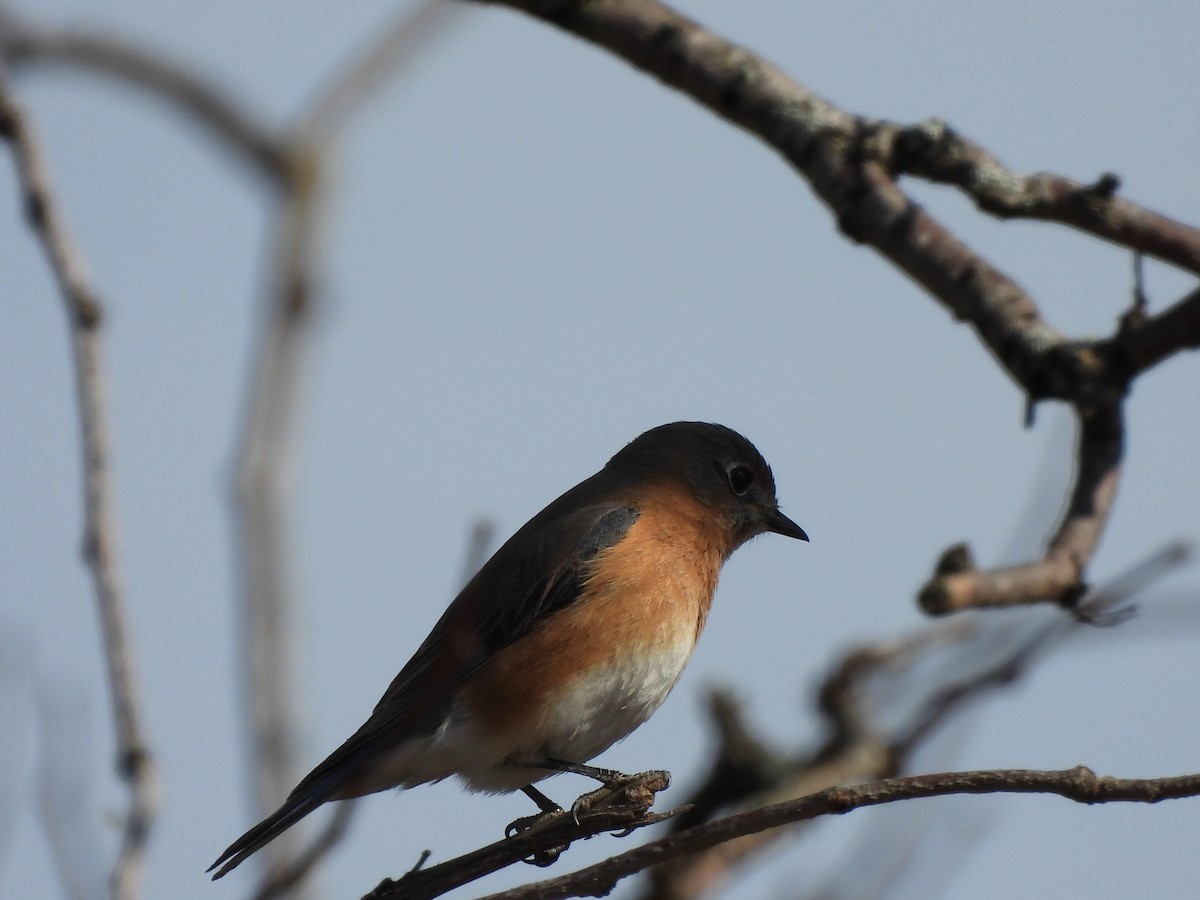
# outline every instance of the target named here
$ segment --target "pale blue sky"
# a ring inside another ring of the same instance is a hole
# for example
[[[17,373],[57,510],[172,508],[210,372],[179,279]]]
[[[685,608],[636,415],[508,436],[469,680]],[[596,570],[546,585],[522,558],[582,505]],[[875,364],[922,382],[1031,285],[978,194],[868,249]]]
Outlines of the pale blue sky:
[[[326,284],[296,487],[308,759],[315,763],[358,725],[454,593],[471,521],[491,515],[504,536],[644,429],[674,419],[714,419],[744,432],[773,464],[783,506],[813,537],[810,546],[764,537],[728,564],[710,623],[689,671],[659,715],[600,762],[622,769],[670,768],[681,799],[707,747],[700,698],[705,685],[726,682],[750,700],[752,717],[780,741],[813,741],[810,688],[849,643],[919,627],[913,595],[946,544],[967,538],[984,564],[998,562],[1007,547],[1036,548],[1050,523],[1013,535],[1042,459],[1065,453],[1052,407],[1026,432],[1021,396],[972,335],[871,252],[840,239],[828,213],[778,158],[751,138],[605,54],[506,10],[473,9],[402,86],[384,93],[341,142]],[[265,267],[268,192],[182,119],[124,88],[71,73],[38,70],[17,85],[42,135],[71,227],[106,304],[123,549],[149,732],[166,790],[147,875],[147,897],[240,898],[251,882],[241,871],[211,886],[202,870],[247,824],[235,675],[229,473]],[[907,122],[939,115],[1020,171],[1051,170],[1086,180],[1114,170],[1129,197],[1188,221],[1200,221],[1200,171],[1196,163],[1199,6],[1186,2],[866,2],[833,4],[688,2],[681,8],[771,60],[848,111]],[[39,250],[18,218],[10,164],[0,167],[0,424],[0,665],[22,658],[22,693],[9,692],[19,787],[12,840],[0,848],[0,898],[57,895],[31,785],[33,687],[90,708],[98,822],[125,803],[111,770],[111,737],[90,586],[79,560],[80,508],[75,406],[62,311]],[[979,716],[952,766],[1054,768],[1084,763],[1107,775],[1150,776],[1196,771],[1197,618],[1153,603],[1121,633],[1086,635]],[[954,816],[980,809],[987,838],[949,880],[948,897],[1176,896],[1200,874],[1194,846],[1200,801],[1091,809],[1054,798],[959,799]],[[284,122],[343,57],[391,15],[392,3],[39,0],[18,6],[49,23],[92,22],[130,33],[201,67],[275,122]],[[1117,508],[1092,572],[1115,575],[1175,536],[1200,534],[1196,359],[1185,355],[1140,379],[1128,404],[1129,456]],[[931,208],[1032,292],[1051,324],[1075,336],[1108,333],[1129,297],[1129,255],[1055,227],[984,220],[953,192],[909,185]],[[427,846],[439,860],[497,838],[527,799],[473,796],[446,784],[368,800],[323,877],[332,897],[356,896],[409,867]],[[735,896],[786,896],[836,862],[839,841],[876,812],[833,821],[808,855],[782,854]],[[1192,287],[1190,278],[1150,265],[1148,291],[1157,310]],[[571,868],[627,846],[600,838],[566,856]],[[1175,598],[1200,588],[1194,568],[1162,585]],[[566,776],[544,786],[553,797],[570,799],[584,787]],[[522,866],[463,895],[543,874]]]

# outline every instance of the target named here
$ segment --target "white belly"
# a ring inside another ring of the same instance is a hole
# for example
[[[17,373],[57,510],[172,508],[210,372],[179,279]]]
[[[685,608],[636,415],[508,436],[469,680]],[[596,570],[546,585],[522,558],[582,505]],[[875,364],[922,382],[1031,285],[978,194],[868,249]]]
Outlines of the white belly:
[[[598,666],[559,693],[548,707],[543,719],[541,747],[524,748],[544,755],[573,762],[586,762],[624,738],[644,722],[657,710],[677,681],[691,653],[694,641],[689,635],[653,652],[632,654],[619,665]]]
[[[682,673],[696,640],[693,632],[674,636],[651,651],[633,652],[618,663],[597,666],[558,692],[544,706],[542,715],[503,747],[489,746],[489,752],[479,752],[487,743],[476,738],[470,742],[475,752],[462,759],[457,773],[471,789],[488,792],[510,791],[555,774],[535,767],[537,762],[548,757],[574,763],[586,763],[630,734],[658,709]]]

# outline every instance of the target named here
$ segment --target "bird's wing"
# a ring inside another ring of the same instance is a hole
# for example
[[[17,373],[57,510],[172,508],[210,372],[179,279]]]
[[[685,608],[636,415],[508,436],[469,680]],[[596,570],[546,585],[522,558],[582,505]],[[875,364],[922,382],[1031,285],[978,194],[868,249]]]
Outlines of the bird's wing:
[[[319,793],[327,799],[336,796],[344,781],[352,780],[352,769],[378,751],[386,751],[410,737],[437,728],[450,708],[455,688],[487,662],[493,654],[526,634],[538,623],[579,598],[596,556],[622,539],[639,515],[634,506],[610,503],[595,504],[560,515],[557,510],[576,505],[568,502],[569,493],[539,514],[509,540],[462,590],[382,697],[368,721],[303,780],[293,792],[292,798]]]
[[[590,575],[593,559],[623,538],[640,514],[632,504],[588,501],[603,491],[602,473],[559,498],[518,531],[462,590],[388,689],[365,724],[300,782],[280,808],[234,842],[210,868],[218,879],[300,819],[327,801],[357,795],[355,781],[376,753],[385,753],[411,737],[436,729],[450,709],[455,688],[487,662],[494,653],[528,633],[535,625],[578,599]]]
[[[560,534],[567,539],[553,550],[554,559],[544,559],[500,590],[485,585],[480,596],[484,613],[479,619],[479,634],[490,656],[525,635],[540,621],[575,602],[580,596],[591,574],[594,560],[605,550],[620,542],[640,514],[633,506],[606,506],[581,510],[564,523]]]

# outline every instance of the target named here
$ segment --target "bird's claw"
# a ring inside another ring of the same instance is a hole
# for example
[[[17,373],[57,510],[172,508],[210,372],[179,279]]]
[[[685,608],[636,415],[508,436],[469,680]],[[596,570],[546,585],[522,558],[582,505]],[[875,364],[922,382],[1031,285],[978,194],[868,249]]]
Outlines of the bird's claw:
[[[564,812],[560,807],[528,816],[519,818],[509,823],[505,829],[505,838],[512,839],[549,820],[553,817],[561,816]],[[544,868],[553,864],[569,846],[569,842],[558,846],[537,850],[521,861],[529,864]]]
[[[564,844],[556,847],[540,849],[522,860],[524,863],[544,868],[549,866],[556,862],[561,855],[569,846],[569,844]]]
[[[670,782],[670,773],[660,770],[653,770],[633,775],[615,774],[600,787],[579,797],[572,805],[569,812],[576,827],[581,827],[584,820],[594,813],[609,812],[641,814],[653,805],[657,792],[665,790]],[[505,828],[505,837],[511,839],[543,826],[552,827],[565,815],[564,810],[557,807],[511,821]],[[554,863],[570,845],[568,841],[562,845],[536,850],[522,861],[528,864],[545,867]],[[631,827],[623,830],[621,836],[631,833],[635,829]]]
[[[577,826],[581,824],[581,818],[593,810],[613,810],[624,811],[647,810],[653,805],[657,792],[665,789],[670,783],[670,774],[662,770],[653,770],[632,775],[620,774],[597,789],[583,795],[572,804],[571,810],[572,818]]]
[[[555,809],[543,811],[532,815],[518,818],[509,823],[505,829],[505,838],[512,838],[536,826],[563,811],[560,807]]]

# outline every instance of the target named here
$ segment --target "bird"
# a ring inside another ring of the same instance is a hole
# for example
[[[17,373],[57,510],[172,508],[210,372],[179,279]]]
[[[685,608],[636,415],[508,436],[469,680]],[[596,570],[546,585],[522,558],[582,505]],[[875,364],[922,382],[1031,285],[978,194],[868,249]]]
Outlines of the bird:
[[[207,870],[219,879],[308,814],[328,802],[458,777],[470,790],[489,793],[524,792],[546,812],[559,808],[533,785],[559,772],[575,772],[609,784],[619,773],[586,764],[639,727],[660,706],[681,675],[707,619],[722,564],[747,540],[769,532],[808,542],[807,533],[780,510],[772,470],[752,443],[729,427],[705,422],[675,422],[650,429],[623,446],[602,469],[553,501],[511,536],[466,584],[383,695],[365,723],[298,784],[279,809],[234,841]]]

